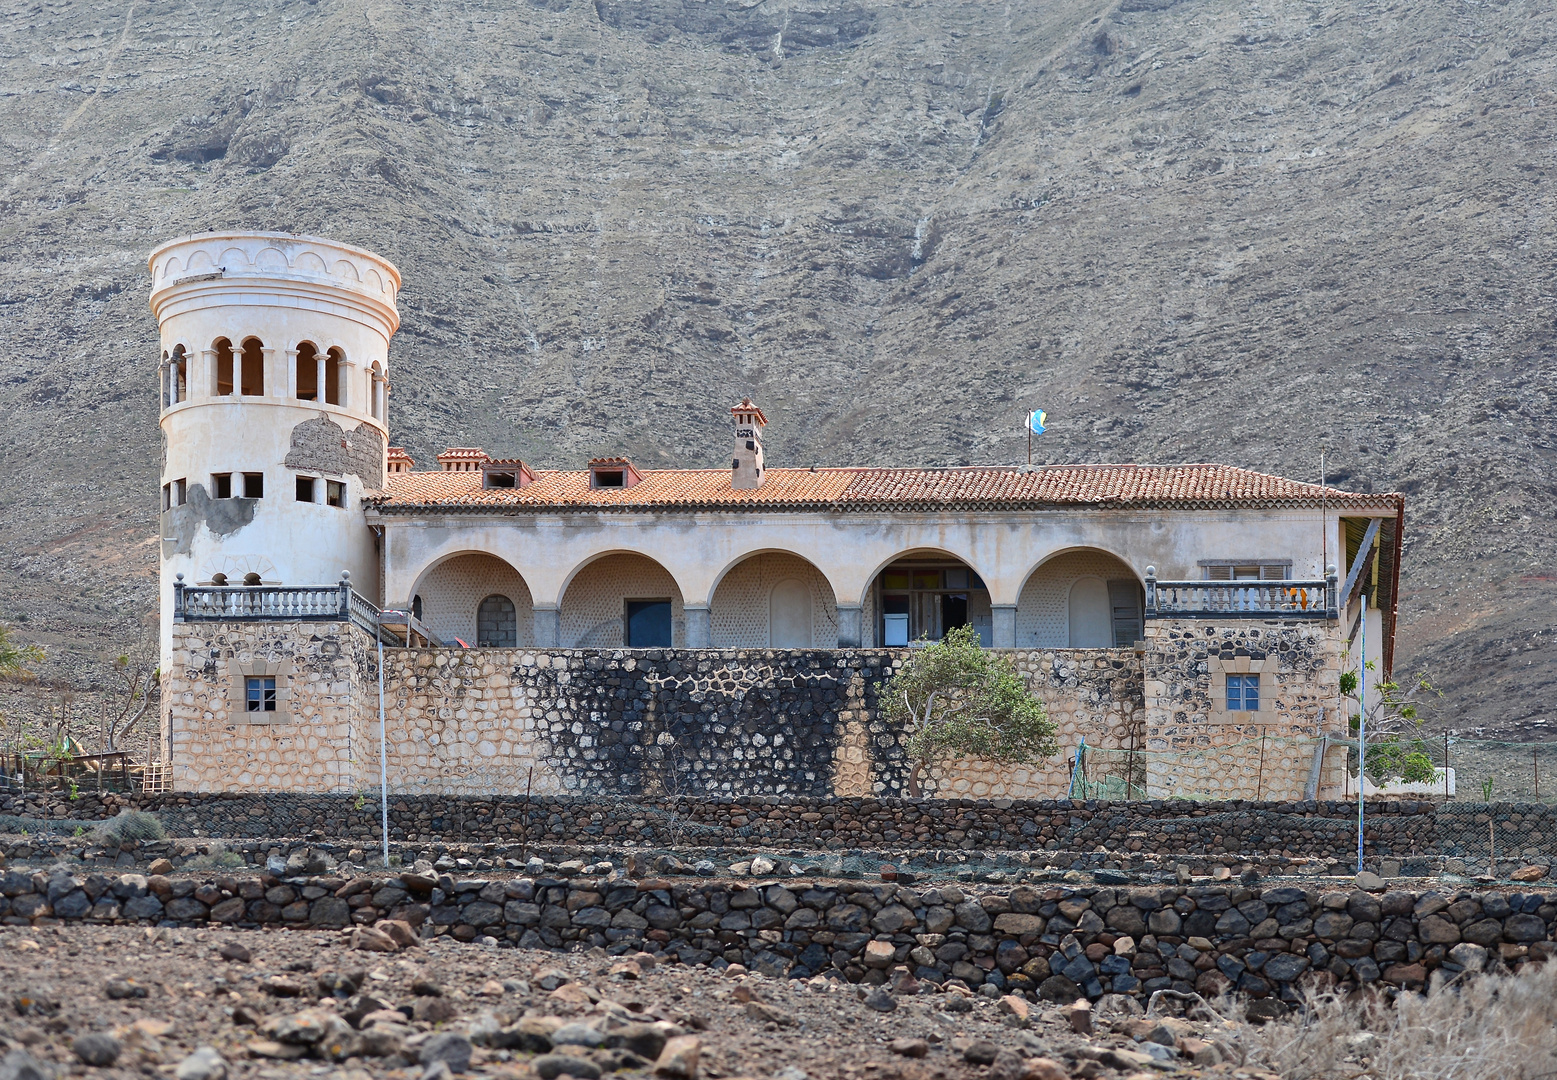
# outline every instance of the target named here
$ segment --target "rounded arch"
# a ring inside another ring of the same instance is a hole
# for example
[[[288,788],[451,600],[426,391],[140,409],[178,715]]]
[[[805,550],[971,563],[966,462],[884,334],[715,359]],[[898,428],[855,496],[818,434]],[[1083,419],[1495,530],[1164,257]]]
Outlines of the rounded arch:
[[[780,547],[750,551],[720,570],[709,597],[709,645],[720,648],[833,648],[838,642],[837,598],[831,582],[820,568],[804,557]],[[787,581],[798,587],[780,596],[778,587]]]
[[[439,638],[448,644],[464,643],[476,647],[482,639],[480,609],[484,600],[495,595],[505,597],[512,606],[512,647],[529,647],[534,645],[532,596],[527,582],[516,568],[499,556],[481,550],[463,550],[443,554],[420,571],[410,592],[413,611],[420,602],[419,619]]]
[[[238,369],[235,373],[239,380],[238,393],[242,396],[265,396],[265,348],[261,339],[256,336],[250,336],[243,339],[240,353],[236,360]]]
[[[971,625],[986,646],[993,645],[993,612],[988,588],[974,562],[958,553],[938,547],[914,547],[900,551],[877,564],[862,595],[861,627],[864,643],[893,648],[921,638],[938,639],[955,626]]]
[[[677,579],[662,563],[637,551],[615,549],[593,553],[570,569],[558,593],[558,644],[566,648],[668,647],[686,642],[683,594]]]
[[[477,647],[513,648],[517,646],[517,619],[516,604],[504,593],[493,593],[483,598],[477,606]]]
[[[1105,549],[1091,546],[1074,546],[1049,553],[1029,570],[1019,591],[1015,621],[1015,645],[1020,648],[1128,647],[1144,635],[1144,587],[1140,574],[1121,557]],[[1089,580],[1097,584],[1086,586],[1078,597],[1074,592],[1077,583]]]
[[[212,395],[217,396],[229,396],[235,392],[235,351],[229,338],[222,336],[214,340],[211,347],[212,359]]]

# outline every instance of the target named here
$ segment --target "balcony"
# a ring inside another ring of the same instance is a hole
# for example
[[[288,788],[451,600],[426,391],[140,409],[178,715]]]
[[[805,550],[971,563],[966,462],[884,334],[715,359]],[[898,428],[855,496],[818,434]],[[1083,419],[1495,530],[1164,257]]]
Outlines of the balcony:
[[[1154,568],[1148,566],[1145,580],[1146,618],[1167,618],[1321,620],[1337,620],[1337,578],[1333,574],[1321,580],[1175,581],[1157,581]]]
[[[351,622],[373,635],[382,632],[385,644],[398,646],[406,642],[436,647],[443,644],[423,623],[408,612],[380,610],[350,586],[349,575],[343,573],[340,585],[288,587],[280,586],[185,586],[180,573],[174,585],[174,622],[285,621]]]

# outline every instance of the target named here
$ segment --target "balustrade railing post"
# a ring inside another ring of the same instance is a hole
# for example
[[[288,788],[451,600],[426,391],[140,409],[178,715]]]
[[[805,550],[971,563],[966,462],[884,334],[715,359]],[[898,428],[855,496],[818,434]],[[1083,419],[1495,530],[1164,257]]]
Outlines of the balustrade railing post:
[[[1145,613],[1148,618],[1157,616],[1157,591],[1156,568],[1149,565],[1145,571]]]
[[[349,571],[343,571],[340,579],[338,616],[344,621],[350,619],[350,598],[351,594],[350,575]]]
[[[1334,622],[1339,619],[1338,602],[1338,567],[1334,564],[1330,564],[1325,567],[1326,597],[1326,618]]]
[[[173,616],[175,623],[184,621],[185,610],[184,605],[185,604],[183,574],[178,572],[174,585]]]

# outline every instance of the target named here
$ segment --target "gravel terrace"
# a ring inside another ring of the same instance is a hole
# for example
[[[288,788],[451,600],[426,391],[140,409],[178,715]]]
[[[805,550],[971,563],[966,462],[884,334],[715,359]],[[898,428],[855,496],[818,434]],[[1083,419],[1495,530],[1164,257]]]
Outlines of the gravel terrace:
[[[806,983],[653,962],[653,958],[492,948],[440,937],[389,954],[352,949],[348,932],[149,928],[107,925],[0,929],[0,978],[5,988],[0,1023],[0,1080],[33,1080],[54,1075],[176,1076],[178,1080],[404,1077],[408,1080],[446,1080],[450,1072],[492,1077],[571,1076],[751,1077],[795,1080],[837,1077],[1068,1080],[1073,1077],[1269,1077],[1259,1069],[1238,1067],[1240,1026],[1211,1019],[1143,1021],[1137,1007],[1108,998],[1083,1019],[1058,1006],[994,999],[898,982],[896,992],[816,978]],[[1072,1028],[1094,1026],[1090,1038]]]

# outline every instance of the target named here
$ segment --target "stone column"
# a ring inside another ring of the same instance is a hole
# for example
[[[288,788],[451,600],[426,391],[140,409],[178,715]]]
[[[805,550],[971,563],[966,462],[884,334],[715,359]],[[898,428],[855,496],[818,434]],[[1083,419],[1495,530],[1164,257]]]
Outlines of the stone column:
[[[286,388],[285,396],[291,399],[298,399],[298,367],[297,362],[298,352],[297,348],[286,348],[285,352],[287,373]]]
[[[994,648],[1011,649],[1016,647],[1016,605],[992,605],[992,644]]]
[[[316,375],[316,384],[315,405],[321,405],[327,403],[328,398],[327,385],[328,370],[327,361],[327,353],[315,351]]]
[[[338,384],[337,389],[338,403],[340,407],[346,408],[350,407],[353,396],[351,392],[352,373],[357,367],[349,363],[343,358],[337,363],[337,376]]]
[[[160,370],[161,376],[161,406],[164,410],[170,406],[169,383],[171,365],[165,362],[161,366]]]
[[[861,648],[862,638],[862,605],[847,605],[839,604],[837,609],[838,615],[838,648]]]
[[[262,347],[262,365],[265,393],[261,396],[280,398],[286,396],[289,377],[288,365],[284,366],[285,350],[273,347]]]
[[[696,607],[684,605],[686,639],[682,646],[687,648],[702,649],[711,647],[711,632],[710,611],[709,607]]]
[[[533,610],[534,640],[536,648],[555,648],[559,646],[560,628],[560,610],[554,606],[549,607],[535,606]]]

